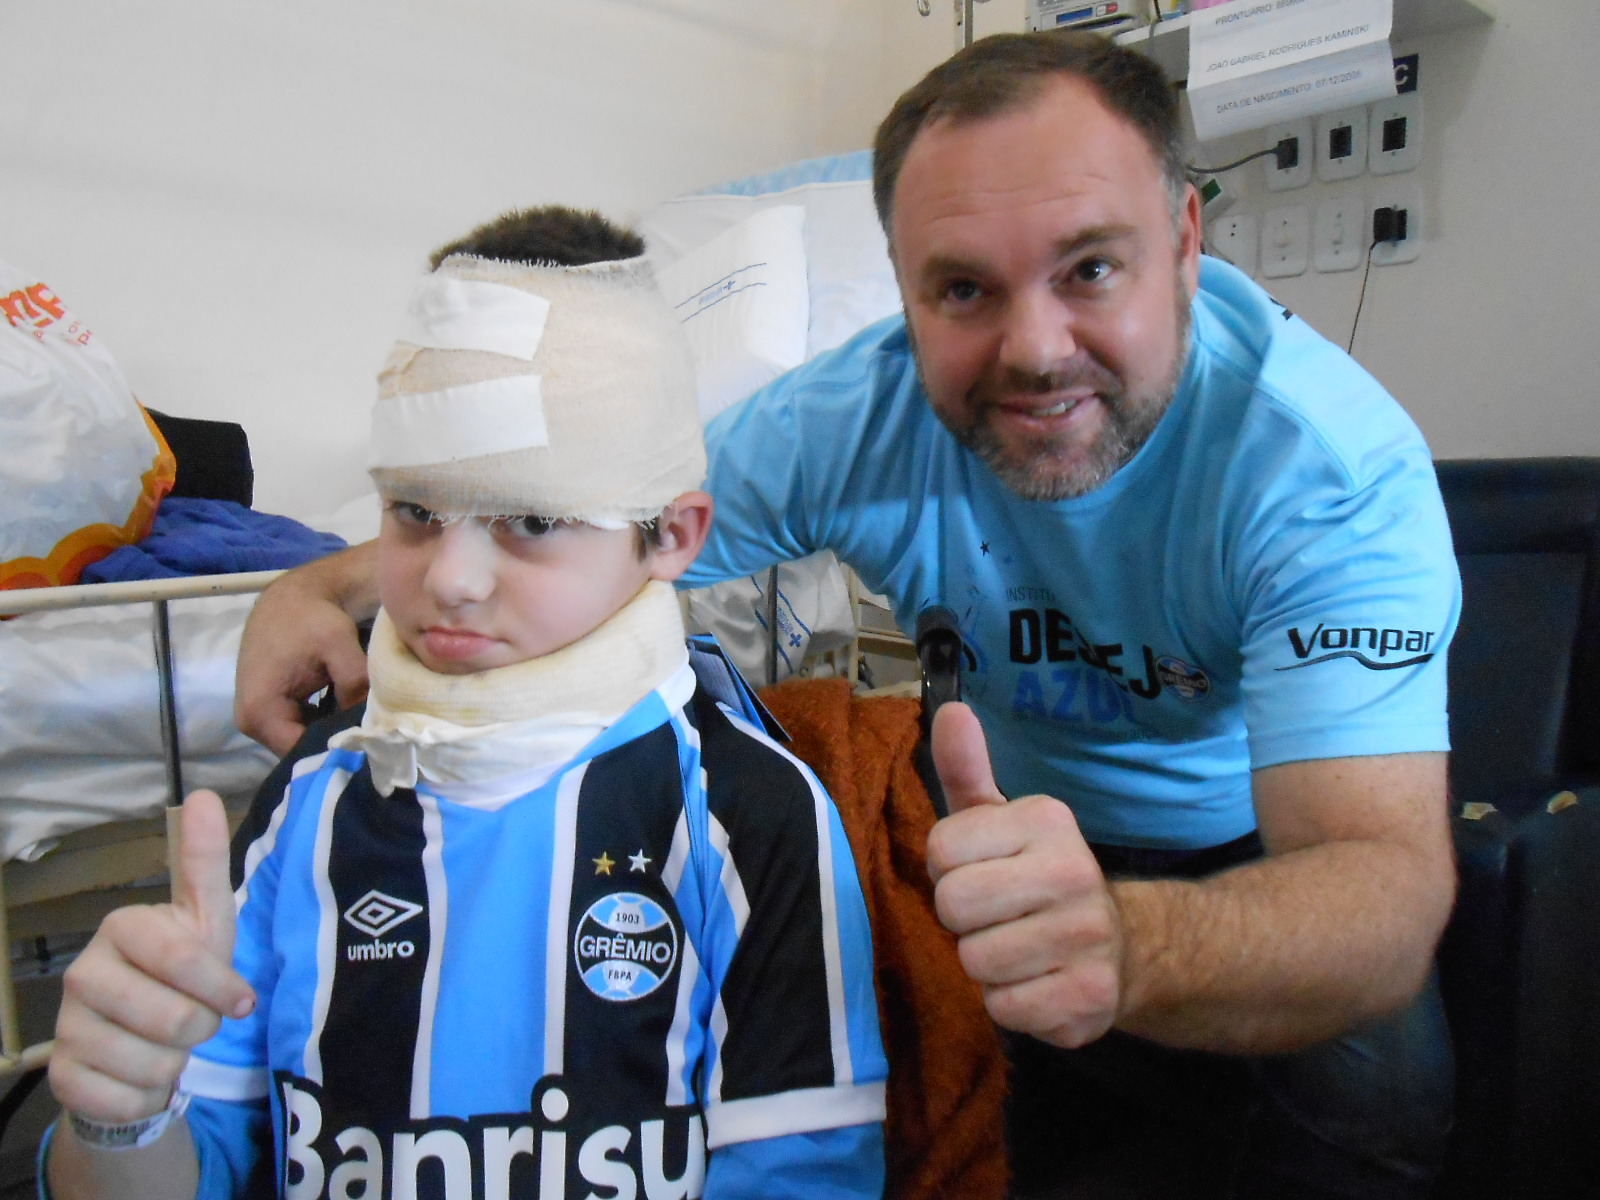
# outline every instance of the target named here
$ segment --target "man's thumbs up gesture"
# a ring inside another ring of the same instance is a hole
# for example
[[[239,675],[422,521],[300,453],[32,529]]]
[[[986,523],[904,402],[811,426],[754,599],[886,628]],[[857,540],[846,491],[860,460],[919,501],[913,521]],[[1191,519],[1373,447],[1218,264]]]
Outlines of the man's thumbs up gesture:
[[[1066,1047],[1078,1047],[1108,1031],[1119,1012],[1123,950],[1120,917],[1104,878],[1067,805],[1043,794],[1006,802],[995,784],[983,731],[975,715],[963,704],[947,703],[936,712],[932,733],[933,758],[952,813],[930,833],[927,856],[939,920],[958,937],[962,966],[984,989],[988,1012],[997,1024]]]
[[[229,874],[227,819],[220,800],[212,791],[194,792],[182,811],[182,841],[170,904],[121,908],[107,916],[86,949],[67,971],[50,1070],[51,1088],[65,1109],[103,1124],[130,1122],[164,1110],[193,1047],[214,1034],[223,1016],[246,1016],[256,1003],[253,991],[232,967],[235,905]]]

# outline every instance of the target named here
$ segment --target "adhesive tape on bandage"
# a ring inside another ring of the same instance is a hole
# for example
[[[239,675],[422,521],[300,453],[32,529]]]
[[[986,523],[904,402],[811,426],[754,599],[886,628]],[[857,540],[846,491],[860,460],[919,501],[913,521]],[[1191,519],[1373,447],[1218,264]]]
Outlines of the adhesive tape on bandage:
[[[542,297],[511,286],[434,274],[419,282],[413,294],[399,335],[401,340],[427,349],[488,351],[531,362],[540,344],[551,303]]]
[[[380,401],[373,409],[372,452],[368,468],[387,469],[429,465],[549,445],[549,441],[539,375],[521,375],[456,386],[437,391],[403,395]]]

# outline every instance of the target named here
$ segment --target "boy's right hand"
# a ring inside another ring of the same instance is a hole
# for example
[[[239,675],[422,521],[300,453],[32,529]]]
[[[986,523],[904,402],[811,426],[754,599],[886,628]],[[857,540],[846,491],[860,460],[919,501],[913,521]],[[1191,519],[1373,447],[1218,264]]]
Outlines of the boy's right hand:
[[[120,1124],[152,1115],[165,1108],[192,1049],[215,1033],[223,1016],[243,1017],[255,1006],[255,993],[232,966],[236,909],[229,873],[229,829],[221,800],[214,792],[198,791],[189,796],[182,810],[182,842],[171,904],[120,908],[106,917],[86,949],[65,973],[63,998],[49,1071],[52,1090],[64,1108],[90,1120]]]

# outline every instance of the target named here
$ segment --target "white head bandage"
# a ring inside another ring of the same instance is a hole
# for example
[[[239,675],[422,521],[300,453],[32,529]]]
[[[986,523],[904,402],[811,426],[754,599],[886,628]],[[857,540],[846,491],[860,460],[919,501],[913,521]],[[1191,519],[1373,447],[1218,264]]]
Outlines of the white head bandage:
[[[681,325],[663,299],[643,258],[571,267],[506,262],[453,254],[418,286],[395,350],[379,377],[379,396],[373,412],[371,474],[381,494],[449,515],[534,515],[613,527],[654,518],[677,496],[702,484],[706,468],[690,351]]]

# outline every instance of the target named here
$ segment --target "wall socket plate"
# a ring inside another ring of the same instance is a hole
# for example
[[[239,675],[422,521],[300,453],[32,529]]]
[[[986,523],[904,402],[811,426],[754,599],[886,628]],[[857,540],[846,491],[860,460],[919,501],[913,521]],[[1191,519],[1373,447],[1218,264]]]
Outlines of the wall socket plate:
[[[1370,258],[1374,265],[1390,265],[1413,261],[1419,256],[1424,229],[1423,218],[1423,194],[1420,180],[1412,175],[1403,178],[1383,181],[1375,185],[1369,197],[1368,214],[1366,221],[1364,246],[1371,241],[1371,214],[1381,207],[1392,207],[1405,210],[1407,217],[1406,238],[1398,242],[1380,242],[1373,246]]]
[[[1260,274],[1267,279],[1304,275],[1309,263],[1310,227],[1309,212],[1304,204],[1279,206],[1268,211],[1262,219],[1260,246]]]
[[[1420,162],[1423,138],[1422,102],[1419,92],[1408,92],[1374,102],[1369,106],[1368,153],[1368,169],[1374,175],[1389,174],[1410,170]]]
[[[1278,123],[1267,127],[1265,148],[1273,148],[1284,138],[1297,138],[1299,142],[1299,157],[1296,166],[1279,171],[1275,155],[1266,155],[1263,160],[1267,188],[1272,191],[1290,190],[1306,186],[1311,182],[1313,154],[1312,125],[1310,118]]]
[[[1324,273],[1354,270],[1362,265],[1370,238],[1370,220],[1367,204],[1358,190],[1348,190],[1329,195],[1318,202],[1313,218],[1312,239],[1312,256],[1315,270]]]
[[[1316,177],[1324,183],[1357,177],[1366,172],[1368,163],[1368,135],[1370,118],[1366,106],[1359,106],[1319,115],[1316,119],[1315,148]]]
[[[1256,276],[1258,267],[1259,233],[1259,219],[1255,214],[1242,212],[1218,216],[1211,224],[1209,241],[1213,251],[1247,275]]]

